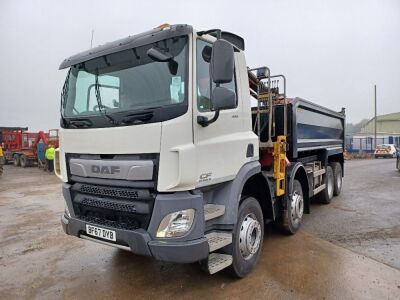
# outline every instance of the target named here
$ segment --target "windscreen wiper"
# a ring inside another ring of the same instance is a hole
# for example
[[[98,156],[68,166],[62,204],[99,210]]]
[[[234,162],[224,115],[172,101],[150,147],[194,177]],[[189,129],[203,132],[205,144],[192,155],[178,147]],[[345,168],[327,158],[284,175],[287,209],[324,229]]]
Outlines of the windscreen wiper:
[[[101,99],[99,84],[98,79],[98,72],[96,72],[95,77],[95,93],[99,111],[101,115],[103,115],[110,123],[114,125],[118,125],[118,122],[113,118],[109,115],[107,114],[105,110],[103,110],[103,107]]]
[[[138,124],[142,124],[150,120],[153,116],[153,112],[147,112],[145,113],[141,113],[129,115],[123,118],[121,121],[122,124],[134,124],[132,125]]]
[[[91,121],[87,120],[70,120],[69,122],[68,120],[68,125],[70,125],[76,128],[87,128],[92,126],[93,125]]]

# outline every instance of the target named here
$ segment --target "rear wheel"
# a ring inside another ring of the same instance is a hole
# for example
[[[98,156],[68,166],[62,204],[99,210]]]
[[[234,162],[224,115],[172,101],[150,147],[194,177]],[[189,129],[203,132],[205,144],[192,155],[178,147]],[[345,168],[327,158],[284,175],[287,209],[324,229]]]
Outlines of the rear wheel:
[[[26,156],[27,155],[21,155],[20,158],[20,165],[22,168],[26,168],[28,165],[29,164],[28,159]]]
[[[338,196],[340,194],[342,187],[342,168],[340,163],[339,162],[335,162],[331,164],[331,166],[333,171],[334,183],[334,187],[333,194],[334,196]]]
[[[325,189],[318,194],[317,193],[317,198],[321,203],[325,204],[329,204],[331,201],[333,197],[334,189],[334,178],[333,171],[331,166],[327,166],[326,168],[325,179],[324,184],[325,182]]]
[[[262,210],[258,201],[254,198],[250,197],[246,197],[240,204],[238,214],[238,220],[233,231],[232,253],[233,261],[231,268],[234,275],[237,277],[241,278],[247,275],[254,267],[258,261],[261,253],[264,235],[264,226]]]
[[[14,166],[20,166],[20,156],[17,154],[16,154],[13,156]]]

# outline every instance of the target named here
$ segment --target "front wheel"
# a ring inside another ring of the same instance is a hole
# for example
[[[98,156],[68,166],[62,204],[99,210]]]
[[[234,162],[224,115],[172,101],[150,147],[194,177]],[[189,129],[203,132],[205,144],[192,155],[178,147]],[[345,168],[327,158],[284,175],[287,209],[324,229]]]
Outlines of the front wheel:
[[[258,261],[261,253],[264,235],[264,226],[262,210],[258,201],[254,198],[250,197],[246,197],[240,204],[238,214],[238,220],[233,231],[232,254],[233,262],[231,267],[234,275],[241,278],[247,275],[254,267]]]

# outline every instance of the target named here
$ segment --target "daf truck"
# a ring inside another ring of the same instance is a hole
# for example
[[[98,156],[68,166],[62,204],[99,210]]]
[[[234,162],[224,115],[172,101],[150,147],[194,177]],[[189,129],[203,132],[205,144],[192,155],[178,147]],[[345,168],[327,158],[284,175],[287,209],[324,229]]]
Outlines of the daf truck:
[[[60,69],[69,69],[61,95],[61,115],[60,146],[55,155],[55,173],[63,182],[62,188],[66,206],[61,222],[65,233],[79,238],[119,248],[162,261],[178,263],[200,262],[201,267],[211,274],[229,267],[235,276],[244,277],[255,267],[261,255],[264,238],[264,225],[273,222],[280,224],[283,231],[293,235],[299,230],[304,214],[309,212],[312,198],[327,204],[340,193],[342,185],[345,112],[337,112],[300,98],[289,98],[286,94],[286,78],[282,75],[272,75],[268,67],[247,68],[244,39],[235,34],[216,29],[197,31],[188,25],[172,25],[164,24],[152,30],[99,46],[68,58],[61,63]]]

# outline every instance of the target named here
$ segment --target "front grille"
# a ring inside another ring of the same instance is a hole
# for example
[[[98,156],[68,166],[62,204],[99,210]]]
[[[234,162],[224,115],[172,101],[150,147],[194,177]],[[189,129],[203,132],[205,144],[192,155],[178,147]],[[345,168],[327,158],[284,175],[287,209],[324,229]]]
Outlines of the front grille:
[[[119,220],[120,221],[114,221],[92,216],[79,216],[77,217],[83,221],[90,223],[113,228],[127,230],[133,230],[141,228],[140,223],[136,221],[131,219],[127,219],[123,221]]]
[[[140,228],[147,229],[153,208],[155,196],[154,192],[147,189],[137,189],[123,188],[112,186],[93,185],[85,183],[76,183],[72,185],[71,192],[73,207],[75,215],[80,219],[85,221],[104,226],[120,229],[132,230]]]
[[[129,189],[104,187],[100,186],[92,185],[82,184],[79,189],[81,192],[91,194],[102,196],[106,196],[110,197],[130,199],[136,199],[140,196],[137,190],[133,190]]]
[[[117,211],[134,213],[137,211],[136,206],[135,204],[122,202],[123,203],[121,203],[114,201],[108,201],[100,198],[100,199],[85,198],[81,201],[81,205],[92,207],[101,208]]]

